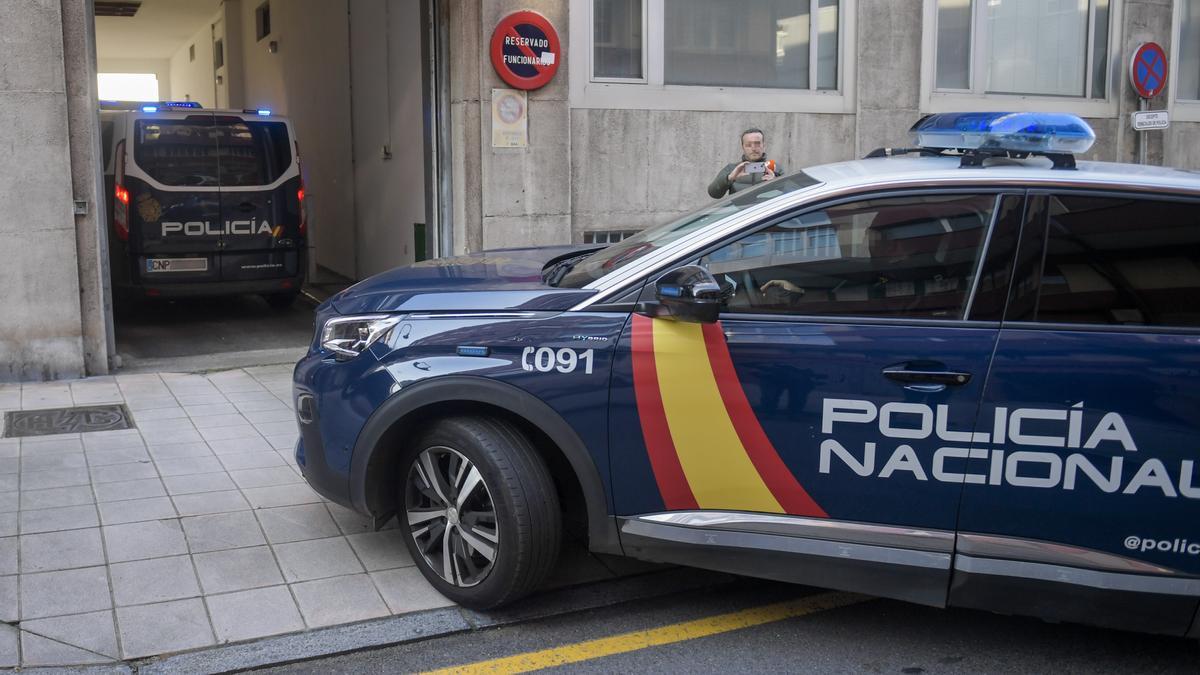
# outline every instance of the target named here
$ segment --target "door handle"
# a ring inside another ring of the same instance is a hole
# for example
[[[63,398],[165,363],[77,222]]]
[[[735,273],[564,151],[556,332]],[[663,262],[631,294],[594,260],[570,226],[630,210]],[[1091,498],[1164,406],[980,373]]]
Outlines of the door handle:
[[[882,369],[882,374],[890,380],[907,384],[940,385],[947,385],[960,386],[968,383],[972,377],[970,373],[946,370],[917,370],[909,369],[903,366],[893,366]]]
[[[244,202],[239,204],[237,208],[244,213],[249,213],[253,212],[257,210],[257,205],[249,202]]]

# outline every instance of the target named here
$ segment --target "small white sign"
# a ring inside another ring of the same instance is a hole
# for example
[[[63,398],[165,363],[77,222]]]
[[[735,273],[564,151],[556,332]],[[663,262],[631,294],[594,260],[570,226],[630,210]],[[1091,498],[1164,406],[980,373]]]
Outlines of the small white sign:
[[[551,65],[555,63],[556,59],[556,54],[553,52],[542,51],[540,60],[543,65]]]
[[[1131,113],[1131,118],[1132,128],[1137,131],[1154,130],[1161,130],[1169,127],[1169,116],[1168,111],[1139,111]]]

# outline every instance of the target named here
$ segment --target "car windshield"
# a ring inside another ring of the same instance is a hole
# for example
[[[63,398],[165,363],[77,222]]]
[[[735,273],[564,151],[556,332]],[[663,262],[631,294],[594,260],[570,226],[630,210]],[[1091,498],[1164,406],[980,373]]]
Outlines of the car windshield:
[[[565,274],[560,274],[556,287],[581,288],[645,255],[662,248],[711,224],[774,198],[815,185],[819,182],[801,171],[762,184],[705,206],[672,222],[645,230],[574,263]]]

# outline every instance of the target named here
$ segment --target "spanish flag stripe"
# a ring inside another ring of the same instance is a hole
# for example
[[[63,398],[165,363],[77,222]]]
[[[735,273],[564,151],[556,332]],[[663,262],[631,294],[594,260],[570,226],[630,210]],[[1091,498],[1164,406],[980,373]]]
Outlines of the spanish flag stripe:
[[[765,484],[747,455],[729,417],[713,374],[700,325],[675,321],[657,320],[652,322],[654,354],[660,394],[672,440],[688,482],[701,508],[783,513],[782,508]]]
[[[763,429],[751,407],[734,368],[723,331],[720,324],[707,324],[702,327],[709,360],[726,410],[741,442],[759,475],[787,514],[820,517],[827,517],[827,513],[814,501],[784,463]]]
[[[685,510],[698,508],[697,501],[685,476],[669,430],[658,381],[652,319],[635,314],[632,318],[632,356],[635,397],[644,440],[653,472],[665,507],[669,510]]]

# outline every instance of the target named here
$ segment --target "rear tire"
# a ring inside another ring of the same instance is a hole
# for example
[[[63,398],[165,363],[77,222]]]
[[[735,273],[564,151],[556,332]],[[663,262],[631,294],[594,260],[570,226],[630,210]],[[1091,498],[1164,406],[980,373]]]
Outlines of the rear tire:
[[[299,295],[298,291],[288,293],[278,293],[263,296],[272,309],[283,310],[290,309]]]
[[[536,589],[553,569],[561,546],[562,518],[558,495],[549,471],[527,437],[509,423],[488,417],[455,417],[435,421],[403,455],[399,464],[402,509],[399,514],[401,534],[415,563],[427,580],[446,597],[469,608],[488,609],[512,602]]]

